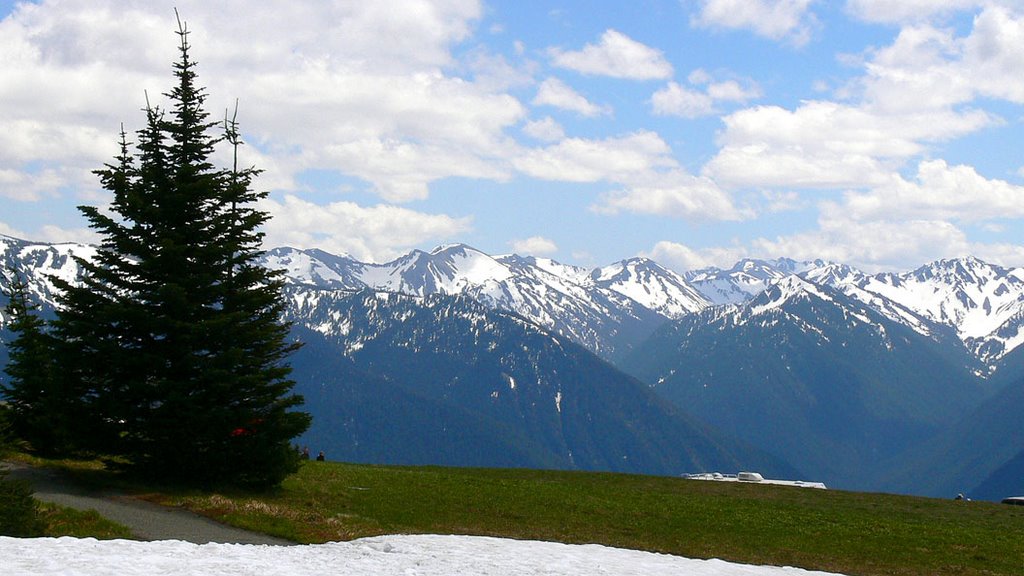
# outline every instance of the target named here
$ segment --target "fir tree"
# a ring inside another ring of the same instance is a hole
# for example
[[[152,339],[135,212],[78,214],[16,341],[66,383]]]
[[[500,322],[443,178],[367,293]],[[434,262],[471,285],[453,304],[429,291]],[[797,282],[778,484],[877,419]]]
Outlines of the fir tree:
[[[38,306],[31,301],[27,283],[20,274],[12,270],[5,313],[9,321],[7,329],[15,336],[8,344],[7,381],[0,386],[9,416],[11,430],[17,438],[26,442],[33,451],[46,455],[60,454],[68,450],[72,434],[67,430],[70,399],[59,391],[53,377],[52,360],[52,341],[46,332],[44,320],[38,316]]]
[[[283,305],[280,275],[257,265],[263,235],[258,229],[269,217],[253,205],[267,193],[252,190],[256,169],[217,169],[210,160],[217,145],[226,143],[236,151],[241,144],[235,119],[224,121],[222,136],[213,135],[218,126],[204,110],[205,91],[198,87],[186,29],[179,21],[180,57],[173,67],[177,83],[167,95],[172,105],[166,110],[146,104],[146,127],[139,132],[135,155],[122,131],[120,156],[98,173],[104,187],[113,194],[112,216],[90,206],[81,210],[103,239],[95,263],[82,262],[86,272],[81,285],[62,284],[62,305],[55,331],[60,341],[60,358],[88,409],[90,446],[97,450],[125,456],[135,470],[164,479],[192,483],[234,483],[258,486],[277,484],[298,465],[289,441],[309,427],[309,415],[294,411],[302,399],[293,394],[286,358],[294,348],[287,340],[289,327],[280,320]]]

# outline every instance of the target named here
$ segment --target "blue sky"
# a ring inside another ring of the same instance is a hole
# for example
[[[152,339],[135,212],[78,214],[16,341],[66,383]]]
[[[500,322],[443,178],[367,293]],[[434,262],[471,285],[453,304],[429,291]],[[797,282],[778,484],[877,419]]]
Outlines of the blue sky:
[[[130,132],[141,127],[146,92],[154,100],[171,86],[176,6],[187,22],[209,110],[216,115],[239,99],[247,162],[265,170],[257,185],[270,191],[267,246],[316,247],[370,261],[387,261],[411,249],[461,241],[493,254],[516,252],[591,267],[643,254],[679,271],[711,265],[727,266],[744,257],[836,260],[872,271],[909,269],[935,259],[971,255],[1009,266],[1024,266],[1024,8],[1012,0],[687,0],[523,2],[462,0],[318,1],[0,1],[0,233],[37,241],[95,241],[74,206],[110,202],[92,172],[113,156],[120,123]]]

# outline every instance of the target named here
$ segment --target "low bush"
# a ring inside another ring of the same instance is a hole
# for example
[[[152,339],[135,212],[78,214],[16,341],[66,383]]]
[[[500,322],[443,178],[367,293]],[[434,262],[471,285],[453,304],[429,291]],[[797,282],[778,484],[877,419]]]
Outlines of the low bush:
[[[32,496],[32,490],[27,482],[9,479],[6,473],[0,472],[0,535],[19,537],[32,537],[41,536],[45,528],[45,524],[40,515],[37,501]]]

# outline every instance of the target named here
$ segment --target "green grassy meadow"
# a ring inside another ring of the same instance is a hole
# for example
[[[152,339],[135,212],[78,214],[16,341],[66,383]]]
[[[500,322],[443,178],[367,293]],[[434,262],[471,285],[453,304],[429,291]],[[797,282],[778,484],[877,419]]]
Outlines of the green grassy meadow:
[[[1024,508],[984,502],[961,502],[901,496],[613,474],[545,471],[373,466],[309,462],[277,491],[257,495],[242,493],[159,493],[146,496],[168,504],[184,506],[228,523],[306,543],[314,543],[396,533],[470,534],[579,543],[593,543],[701,558],[716,558],[754,564],[788,565],[855,575],[1024,574]]]

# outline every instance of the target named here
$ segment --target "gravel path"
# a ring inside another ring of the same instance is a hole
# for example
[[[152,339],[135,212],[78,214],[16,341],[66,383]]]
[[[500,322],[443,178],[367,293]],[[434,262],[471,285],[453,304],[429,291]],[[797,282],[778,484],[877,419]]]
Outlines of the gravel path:
[[[98,492],[84,489],[56,471],[32,467],[17,463],[3,463],[10,471],[10,478],[28,480],[35,490],[34,497],[39,500],[81,510],[95,510],[102,516],[128,527],[138,540],[180,540],[200,544],[212,542],[227,543],[281,545],[293,545],[293,542],[228,526],[183,509],[171,508],[135,499],[127,495],[114,492]]]

